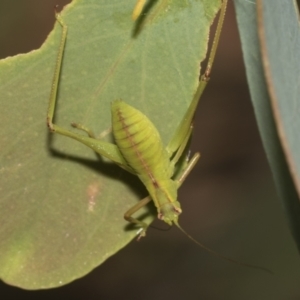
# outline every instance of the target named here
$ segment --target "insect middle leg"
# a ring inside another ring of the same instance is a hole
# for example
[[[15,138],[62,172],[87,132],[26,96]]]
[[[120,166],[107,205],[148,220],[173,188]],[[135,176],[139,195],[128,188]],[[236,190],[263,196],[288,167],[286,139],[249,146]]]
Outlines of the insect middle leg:
[[[71,126],[75,128],[83,131],[87,133],[90,138],[92,138],[96,139],[96,137],[93,131],[83,125],[79,123],[71,123]]]
[[[80,123],[76,123],[72,122],[71,125],[71,126],[75,128],[83,131],[87,133],[89,137],[100,140],[102,139],[112,132],[112,128],[111,127],[103,131],[100,135],[96,136],[92,130]]]

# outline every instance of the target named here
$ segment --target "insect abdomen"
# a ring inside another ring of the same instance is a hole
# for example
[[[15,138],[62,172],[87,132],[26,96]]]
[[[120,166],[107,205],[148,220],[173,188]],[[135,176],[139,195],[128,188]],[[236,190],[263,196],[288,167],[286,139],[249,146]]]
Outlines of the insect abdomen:
[[[167,170],[169,161],[162,143],[161,139],[157,130],[150,120],[143,114],[141,112],[120,100],[117,100],[112,103],[112,129],[115,140],[123,156],[127,162],[135,171],[137,175],[146,174],[150,177],[153,176],[165,177]]]

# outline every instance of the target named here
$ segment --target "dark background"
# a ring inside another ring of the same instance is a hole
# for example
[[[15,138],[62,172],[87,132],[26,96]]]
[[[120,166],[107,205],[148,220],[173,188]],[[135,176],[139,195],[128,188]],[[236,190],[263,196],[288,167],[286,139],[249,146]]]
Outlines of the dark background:
[[[201,152],[202,157],[197,167],[180,190],[180,198],[184,212],[181,217],[181,224],[187,231],[207,245],[222,254],[238,260],[266,267],[274,271],[276,275],[270,275],[223,261],[198,248],[175,228],[166,232],[150,229],[146,238],[138,243],[134,241],[85,277],[61,288],[41,291],[26,291],[0,283],[0,299],[121,299],[125,298],[132,299],[236,299],[275,300],[300,299],[300,264],[296,248],[289,233],[262,146],[249,96],[233,7],[231,1],[210,83],[200,104],[197,114],[192,150]],[[26,52],[39,48],[54,25],[53,6],[57,4],[63,5],[69,1],[57,0],[0,0],[0,58]]]

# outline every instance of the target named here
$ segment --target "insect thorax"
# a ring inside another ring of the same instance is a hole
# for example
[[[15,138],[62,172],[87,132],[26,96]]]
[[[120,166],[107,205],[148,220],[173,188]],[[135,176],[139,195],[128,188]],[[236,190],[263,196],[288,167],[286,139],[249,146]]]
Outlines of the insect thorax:
[[[177,223],[178,217],[182,212],[180,204],[177,200],[177,186],[175,182],[171,179],[168,180],[157,182],[157,186],[153,186],[150,190],[148,190],[157,208],[158,212],[158,218],[171,226],[173,222]]]

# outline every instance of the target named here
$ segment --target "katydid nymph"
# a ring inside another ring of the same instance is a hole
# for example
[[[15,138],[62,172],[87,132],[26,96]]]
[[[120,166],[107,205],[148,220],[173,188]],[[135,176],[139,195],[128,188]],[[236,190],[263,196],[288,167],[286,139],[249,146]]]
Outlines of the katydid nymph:
[[[61,41],[57,58],[51,92],[47,118],[47,124],[51,132],[55,132],[76,140],[84,144],[100,155],[109,159],[125,170],[137,176],[145,186],[150,196],[143,199],[125,213],[124,218],[128,221],[135,224],[139,227],[138,238],[145,237],[148,224],[133,217],[133,214],[153,200],[158,212],[158,218],[170,225],[175,225],[195,243],[215,255],[238,264],[263,270],[270,272],[263,268],[241,263],[221,255],[203,245],[184,231],[178,223],[178,218],[182,211],[177,198],[177,191],[198,161],[200,154],[196,153],[190,160],[187,156],[185,163],[180,164],[179,170],[176,164],[185,153],[193,128],[193,120],[198,103],[209,79],[226,11],[227,0],[223,0],[216,32],[208,60],[207,68],[201,77],[194,97],[175,133],[169,144],[165,148],[156,128],[146,116],[136,109],[121,100],[112,101],[111,111],[112,117],[112,131],[116,144],[110,143],[96,139],[92,132],[81,124],[72,123],[72,126],[85,132],[87,135],[80,134],[61,127],[53,122],[54,115],[57,98],[57,92],[67,33],[67,27],[59,14],[55,12],[56,19],[62,29]],[[143,7],[145,1],[138,0],[138,4]],[[174,177],[175,169],[178,176]]]

